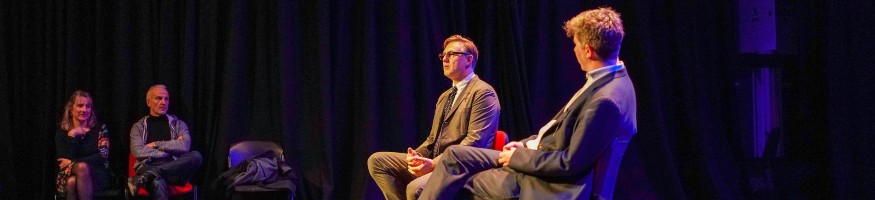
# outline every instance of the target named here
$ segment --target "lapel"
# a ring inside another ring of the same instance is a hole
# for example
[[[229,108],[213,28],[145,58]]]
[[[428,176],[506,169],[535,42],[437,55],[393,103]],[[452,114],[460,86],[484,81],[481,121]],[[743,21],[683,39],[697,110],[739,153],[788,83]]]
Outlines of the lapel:
[[[563,120],[567,117],[569,112],[574,108],[581,106],[591,97],[594,92],[596,88],[600,88],[600,87],[616,78],[620,77],[625,76],[626,72],[624,67],[623,69],[619,70],[608,75],[601,79],[596,80],[590,87],[583,91],[579,97],[569,106],[568,110],[564,112],[560,110],[560,112],[556,118],[557,122],[561,122]]]
[[[479,78],[478,76],[474,76],[470,81],[467,86],[466,85],[462,91],[458,91],[456,100],[453,104],[451,108],[443,119],[444,120],[446,120],[450,118],[450,116],[453,116],[455,112],[462,102],[464,102],[470,96],[470,92],[475,85],[479,82]],[[444,100],[445,103],[448,100]]]

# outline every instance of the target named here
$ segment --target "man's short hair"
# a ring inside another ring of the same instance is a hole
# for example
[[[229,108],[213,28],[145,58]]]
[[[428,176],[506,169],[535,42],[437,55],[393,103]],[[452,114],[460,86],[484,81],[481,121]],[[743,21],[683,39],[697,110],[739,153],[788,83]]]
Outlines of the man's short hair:
[[[465,50],[464,51],[472,55],[473,59],[471,67],[473,68],[475,67],[479,57],[479,52],[476,46],[473,41],[470,40],[470,39],[460,35],[452,35],[444,41],[443,45],[444,49],[449,43],[454,42],[461,42]]]
[[[161,88],[162,89],[167,90],[165,85],[159,84],[157,84],[152,86],[147,90],[146,97],[147,102],[150,99],[151,93],[153,89]]]
[[[579,42],[590,46],[594,49],[601,60],[614,59],[618,56],[622,40],[624,36],[624,30],[620,16],[616,11],[609,7],[603,7],[595,9],[587,10],[582,12],[576,16],[565,22],[564,29],[568,37],[573,39],[577,35]]]

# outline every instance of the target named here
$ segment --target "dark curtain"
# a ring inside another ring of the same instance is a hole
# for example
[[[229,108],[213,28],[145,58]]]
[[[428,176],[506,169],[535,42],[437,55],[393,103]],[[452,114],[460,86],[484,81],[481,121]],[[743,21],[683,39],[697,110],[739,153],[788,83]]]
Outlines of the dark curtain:
[[[875,82],[873,66],[875,62],[875,46],[870,42],[875,40],[875,6],[875,2],[868,1],[850,2],[830,2],[825,5],[825,13],[819,12],[821,19],[825,21],[826,28],[817,34],[825,35],[823,42],[825,53],[823,65],[815,66],[819,72],[825,72],[827,85],[826,94],[826,102],[828,111],[818,118],[828,124],[828,154],[829,171],[820,173],[829,174],[829,180],[835,187],[835,197],[841,199],[863,198],[868,199],[875,198],[875,173],[872,169],[875,164],[875,137],[875,115],[875,106],[871,103],[875,102]]]
[[[96,114],[112,131],[111,165],[116,174],[126,175],[129,131],[134,121],[146,115],[145,92],[151,84],[167,84],[172,100],[170,112],[187,121],[192,133],[194,149],[203,153],[205,161],[192,182],[201,186],[204,197],[212,200],[222,193],[207,186],[227,167],[227,148],[240,140],[270,140],[284,145],[286,156],[301,178],[297,196],[302,199],[378,199],[382,196],[366,171],[366,158],[375,151],[399,151],[418,145],[426,138],[437,97],[452,83],[442,73],[437,55],[445,38],[453,34],[467,35],[477,43],[481,54],[475,72],[496,88],[503,108],[499,127],[516,140],[535,133],[586,82],[572,51],[573,45],[562,29],[563,22],[584,10],[608,4],[622,13],[627,33],[620,56],[625,62],[638,91],[638,132],[624,158],[616,191],[617,199],[742,199],[754,196],[738,131],[740,117],[734,78],[739,68],[736,2],[645,1],[372,1],[4,1],[0,2],[0,169],[0,197],[12,199],[50,199],[56,170],[53,136],[67,96],[79,88],[93,94]],[[781,168],[787,175],[779,183],[782,196],[809,198],[874,198],[872,163],[872,71],[873,3],[866,1],[840,2],[799,2],[778,0],[778,5],[793,4],[788,13],[797,23],[790,35],[778,35],[799,46],[790,59],[796,64],[785,69],[785,148],[787,160]]]

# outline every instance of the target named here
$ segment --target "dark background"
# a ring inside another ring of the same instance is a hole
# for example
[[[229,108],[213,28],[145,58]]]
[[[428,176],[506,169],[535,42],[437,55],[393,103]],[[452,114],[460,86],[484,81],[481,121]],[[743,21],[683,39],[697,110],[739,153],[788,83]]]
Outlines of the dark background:
[[[93,94],[96,114],[112,130],[111,164],[118,174],[126,174],[129,130],[134,121],[147,114],[144,95],[149,85],[165,83],[173,97],[170,112],[184,119],[192,130],[193,148],[204,154],[204,163],[194,180],[208,200],[221,193],[207,187],[225,168],[228,145],[244,139],[272,140],[283,144],[292,166],[296,167],[302,180],[297,196],[303,199],[381,199],[379,190],[366,172],[366,158],[375,151],[403,151],[407,146],[415,147],[425,139],[438,95],[452,84],[442,73],[437,55],[445,38],[453,34],[467,35],[477,43],[481,54],[475,73],[495,87],[502,105],[500,127],[516,140],[534,133],[586,82],[572,51],[573,45],[562,29],[563,22],[584,10],[610,4],[622,14],[627,34],[620,54],[637,88],[639,130],[624,158],[616,190],[617,199],[735,199],[785,197],[796,199],[875,199],[873,163],[873,74],[875,23],[873,1],[804,1],[776,0],[780,58],[751,58],[739,54],[737,1],[628,0],[624,1],[286,1],[0,1],[0,195],[4,199],[50,199],[56,168],[53,138],[65,99],[77,88]],[[746,114],[738,77],[763,60],[779,63],[781,74],[782,155],[765,165],[750,166],[763,160],[743,154]],[[762,182],[763,171],[773,173],[771,181]]]

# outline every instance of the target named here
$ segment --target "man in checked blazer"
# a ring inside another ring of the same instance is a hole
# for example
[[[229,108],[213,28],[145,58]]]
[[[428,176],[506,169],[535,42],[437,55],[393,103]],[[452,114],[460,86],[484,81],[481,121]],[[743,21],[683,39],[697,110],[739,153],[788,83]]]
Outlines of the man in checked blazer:
[[[392,200],[401,199],[415,199],[427,180],[444,150],[451,145],[461,145],[479,148],[487,148],[492,145],[499,120],[500,104],[496,93],[492,86],[479,78],[473,71],[478,58],[478,50],[471,40],[459,35],[453,35],[446,39],[443,45],[445,50],[438,55],[442,62],[443,71],[445,76],[452,80],[453,86],[439,97],[437,102],[431,130],[428,137],[420,146],[415,149],[408,148],[407,153],[389,152],[379,152],[372,154],[368,160],[368,168],[370,174],[382,191],[386,199]]]
[[[575,44],[574,52],[582,71],[586,72],[587,82],[558,113],[553,119],[540,129],[539,133],[521,141],[508,143],[501,152],[489,149],[480,149],[461,146],[452,146],[446,150],[421,194],[421,199],[455,199],[458,192],[470,192],[477,199],[602,199],[597,193],[585,193],[587,179],[591,177],[596,162],[615,140],[628,140],[637,132],[635,90],[623,63],[617,59],[624,33],[619,14],[610,8],[599,8],[583,12],[566,22],[564,28]]]

